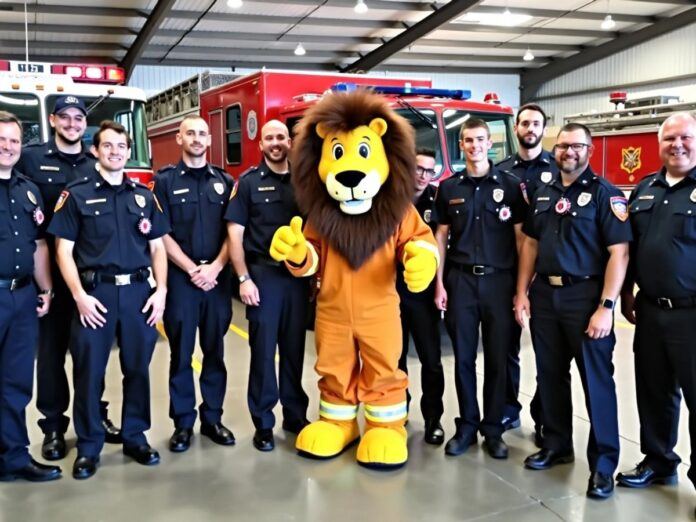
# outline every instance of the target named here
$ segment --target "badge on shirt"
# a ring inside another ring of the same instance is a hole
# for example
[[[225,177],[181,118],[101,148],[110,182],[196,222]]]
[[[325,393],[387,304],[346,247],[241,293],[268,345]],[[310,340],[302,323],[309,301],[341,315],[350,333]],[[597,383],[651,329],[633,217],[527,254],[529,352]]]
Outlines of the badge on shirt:
[[[431,221],[431,217],[432,213],[431,209],[426,209],[423,214],[423,219],[425,223],[430,223]]]
[[[44,222],[45,217],[40,207],[36,207],[34,211],[33,212],[33,218],[35,223],[39,226]]]
[[[60,195],[56,203],[55,207],[54,212],[57,212],[61,210],[68,198],[70,194],[67,190],[63,190]]]
[[[136,204],[141,208],[145,208],[146,204],[146,199],[143,195],[139,194],[135,194],[134,196]]]
[[[493,200],[497,203],[499,203],[503,201],[504,197],[504,190],[499,188],[497,188],[493,190],[492,194]]]
[[[615,196],[610,198],[610,207],[612,211],[617,218],[623,222],[628,219],[628,202],[626,198],[622,196]]]
[[[151,222],[148,218],[142,217],[138,223],[138,230],[144,235],[148,235],[152,228],[152,224]]]
[[[693,189],[690,195],[690,199],[692,202],[696,202],[696,189]]]
[[[498,212],[498,217],[501,222],[505,222],[509,220],[511,217],[511,211],[510,207],[509,207],[505,205],[501,206]]]
[[[557,214],[562,215],[568,213],[571,207],[571,203],[569,199],[562,197],[557,202],[555,205],[555,210]]]
[[[35,195],[29,189],[27,192],[27,196],[30,202],[35,205],[37,204],[37,199]]]
[[[218,195],[222,195],[224,192],[224,184],[220,182],[217,182],[213,184],[213,187],[215,191]]]
[[[578,197],[577,202],[578,206],[583,207],[590,203],[592,199],[592,194],[587,192],[582,192]]]
[[[548,171],[542,172],[540,178],[543,183],[549,183],[552,181],[553,177],[552,173]]]
[[[520,189],[524,199],[527,204],[529,204],[529,200],[528,195],[526,188],[526,184],[522,182],[521,184],[520,182]]]

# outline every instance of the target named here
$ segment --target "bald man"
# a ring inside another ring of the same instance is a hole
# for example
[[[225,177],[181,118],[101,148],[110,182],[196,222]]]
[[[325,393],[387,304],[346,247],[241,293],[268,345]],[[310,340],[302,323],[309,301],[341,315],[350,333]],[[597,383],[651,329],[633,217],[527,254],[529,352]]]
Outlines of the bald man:
[[[299,213],[290,179],[288,157],[291,141],[287,127],[277,120],[271,120],[263,126],[259,145],[263,155],[262,162],[241,176],[233,192],[225,216],[230,243],[231,260],[240,282],[240,298],[247,307],[251,356],[248,390],[248,403],[252,419],[256,429],[252,444],[260,451],[274,450],[273,429],[276,419],[272,411],[279,399],[282,405],[284,430],[297,434],[307,424],[306,415],[308,398],[301,385],[309,288],[307,279],[290,276],[284,264],[271,259],[268,253],[274,231]],[[275,363],[276,346],[279,352],[279,379],[276,378]]]

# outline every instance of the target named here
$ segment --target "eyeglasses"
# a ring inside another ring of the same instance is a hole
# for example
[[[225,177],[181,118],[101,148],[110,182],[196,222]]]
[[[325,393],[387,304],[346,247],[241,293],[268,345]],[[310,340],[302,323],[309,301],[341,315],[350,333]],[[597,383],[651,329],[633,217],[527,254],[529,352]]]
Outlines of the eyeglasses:
[[[422,176],[433,177],[436,173],[435,169],[427,169],[420,166],[416,166],[416,173],[420,176]]]
[[[590,147],[590,144],[582,143],[572,143],[570,144],[565,143],[554,145],[554,149],[562,152],[566,152],[569,148],[576,152],[580,152],[586,147]]]

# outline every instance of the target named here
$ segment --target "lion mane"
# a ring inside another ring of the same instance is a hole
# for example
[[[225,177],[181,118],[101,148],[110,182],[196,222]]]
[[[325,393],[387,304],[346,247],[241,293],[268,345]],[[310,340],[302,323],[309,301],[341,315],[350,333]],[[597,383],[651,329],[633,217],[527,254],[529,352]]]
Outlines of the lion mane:
[[[413,170],[416,161],[414,131],[408,122],[393,111],[382,97],[365,89],[360,89],[350,93],[337,93],[324,96],[321,101],[308,110],[298,124],[291,153],[292,181],[299,208],[316,230],[329,241],[332,247],[345,257],[352,268],[356,270],[393,235],[412,200],[414,191]],[[375,118],[382,118],[388,123],[388,130],[382,138],[389,165],[389,176],[373,200],[372,208],[366,214],[348,215],[339,210],[339,203],[330,196],[318,173],[323,141],[316,133],[316,125],[321,121],[329,132],[346,131],[368,124]]]

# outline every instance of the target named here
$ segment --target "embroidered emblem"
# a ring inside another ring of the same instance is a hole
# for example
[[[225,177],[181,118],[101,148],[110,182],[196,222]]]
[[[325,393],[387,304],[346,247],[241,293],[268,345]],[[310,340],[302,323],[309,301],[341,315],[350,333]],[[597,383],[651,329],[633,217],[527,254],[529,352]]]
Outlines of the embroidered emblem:
[[[511,211],[510,207],[509,207],[505,205],[501,206],[498,212],[499,221],[504,222],[508,221],[511,217]]]
[[[55,207],[54,212],[57,212],[61,210],[68,198],[70,194],[69,192],[64,190],[65,191],[62,191],[56,203]]]
[[[217,182],[213,184],[213,186],[215,191],[218,195],[222,195],[224,192],[224,184],[220,182]]]
[[[136,204],[141,208],[145,208],[146,204],[146,199],[143,195],[139,194],[135,194],[134,196]]]
[[[569,199],[562,197],[556,202],[555,206],[555,210],[557,214],[562,215],[568,213],[571,207],[571,203]]]
[[[548,171],[546,171],[541,174],[540,178],[543,183],[549,183],[552,181],[553,177],[552,173]]]
[[[36,207],[34,211],[33,212],[33,218],[36,224],[40,226],[44,221],[45,217],[40,207]]]
[[[431,221],[431,217],[432,213],[431,209],[428,209],[424,211],[423,215],[423,219],[425,223],[430,223]]]
[[[151,232],[152,226],[151,221],[147,218],[142,217],[144,218],[141,218],[138,224],[138,229],[143,235],[147,235]]]
[[[587,192],[582,192],[578,197],[577,202],[578,206],[583,207],[590,203],[592,199],[592,194]]]
[[[504,197],[504,190],[502,189],[498,188],[494,189],[492,194],[493,200],[497,203],[499,203],[503,201]]]
[[[628,218],[628,202],[626,198],[622,196],[615,196],[610,198],[610,207],[612,211],[617,218],[622,221],[626,221]]]

